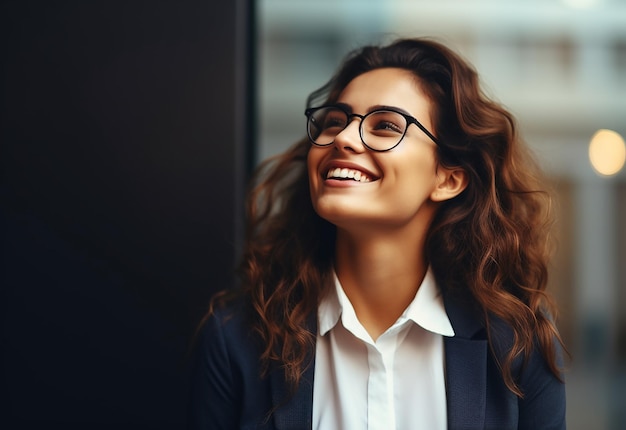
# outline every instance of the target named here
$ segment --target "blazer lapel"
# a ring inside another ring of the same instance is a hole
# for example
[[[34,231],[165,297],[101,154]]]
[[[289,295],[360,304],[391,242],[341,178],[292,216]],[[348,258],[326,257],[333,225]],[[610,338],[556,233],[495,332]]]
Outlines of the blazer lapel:
[[[471,340],[455,338],[445,338],[445,344],[448,420],[448,427],[454,429],[475,429],[484,427],[486,400],[486,374],[487,352],[487,340]]]
[[[304,373],[295,393],[292,393],[291,387],[284,378],[284,370],[280,367],[276,367],[270,374],[272,399],[274,409],[273,418],[276,430],[298,430],[311,429],[312,423],[313,387],[315,363],[315,344],[313,344],[310,354],[309,364]],[[307,326],[314,335],[317,333],[317,313],[310,316],[307,320]]]
[[[485,336],[476,336],[484,329],[480,320],[470,311],[471,307],[466,303],[459,302],[444,296],[444,301],[446,309],[455,333],[454,337],[444,337],[446,368],[446,378],[448,421],[448,428],[455,429],[472,429],[483,428],[485,421],[487,365],[488,344]]]

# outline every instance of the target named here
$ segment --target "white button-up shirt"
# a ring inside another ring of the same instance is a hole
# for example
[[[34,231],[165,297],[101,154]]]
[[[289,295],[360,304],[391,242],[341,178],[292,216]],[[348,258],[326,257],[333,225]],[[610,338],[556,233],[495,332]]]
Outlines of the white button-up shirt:
[[[429,269],[414,299],[395,323],[374,341],[357,318],[353,307],[335,275],[335,288],[321,301],[318,311],[318,332],[317,336],[313,404],[313,429],[326,430],[377,430],[406,429],[445,430],[447,426],[447,414],[445,385],[443,336],[455,336],[444,307],[442,298]]]

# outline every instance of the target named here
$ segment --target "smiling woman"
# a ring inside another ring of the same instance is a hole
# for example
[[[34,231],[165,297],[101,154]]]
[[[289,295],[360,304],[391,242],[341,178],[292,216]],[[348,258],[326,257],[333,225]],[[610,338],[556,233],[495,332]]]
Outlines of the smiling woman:
[[[191,428],[305,428],[326,429],[565,428],[565,398],[560,369],[563,349],[552,319],[553,307],[546,292],[549,197],[542,189],[538,171],[516,131],[511,115],[481,93],[475,71],[448,48],[429,40],[411,39],[380,47],[364,47],[349,56],[329,83],[309,97],[306,113],[308,138],[260,166],[248,202],[248,236],[241,266],[242,288],[215,296],[199,337],[191,407]]]
[[[352,80],[342,92],[337,102],[349,112],[363,112],[367,115],[343,114],[352,121],[331,121],[332,127],[323,127],[323,132],[315,141],[308,155],[308,166],[310,189],[313,205],[318,215],[338,226],[341,234],[360,227],[369,234],[376,234],[376,226],[395,226],[405,245],[395,244],[394,249],[406,248],[421,254],[423,250],[414,244],[424,242],[429,222],[434,214],[437,203],[460,193],[466,185],[466,174],[461,168],[450,171],[437,165],[436,142],[419,128],[410,126],[419,122],[414,117],[400,112],[408,112],[419,117],[428,127],[432,127],[430,115],[432,108],[431,103],[409,71],[397,68],[380,68],[362,74]],[[337,170],[353,170],[370,179],[367,184],[334,177]],[[419,262],[423,267],[418,277],[423,277],[426,265],[424,255],[405,256],[403,260],[412,264]],[[411,296],[415,295],[415,282],[420,279],[413,279],[407,286]],[[330,140],[332,144],[318,145],[320,137]],[[386,236],[391,232],[385,227],[381,232]],[[380,105],[390,106],[381,110]],[[361,237],[359,232],[354,239]]]

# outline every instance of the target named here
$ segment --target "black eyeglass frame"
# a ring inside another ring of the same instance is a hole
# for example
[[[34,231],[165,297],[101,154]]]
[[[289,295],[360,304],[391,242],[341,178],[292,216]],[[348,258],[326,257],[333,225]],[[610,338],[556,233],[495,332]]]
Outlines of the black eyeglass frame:
[[[337,109],[345,113],[347,117],[346,125],[342,131],[346,129],[354,117],[360,118],[359,129],[359,136],[364,146],[375,152],[386,152],[391,150],[398,146],[403,140],[410,125],[414,124],[432,140],[435,144],[440,145],[438,139],[424,126],[414,117],[396,109],[390,108],[376,109],[364,115],[349,112],[341,105],[332,104],[316,107],[307,108],[304,113],[307,118],[307,134],[310,141],[313,145],[320,147],[326,147],[334,144],[334,140],[326,144],[319,144],[315,142],[311,135],[310,130],[309,123],[313,114],[318,110],[332,108]],[[387,149],[376,149],[371,147],[364,141],[362,124],[367,117],[373,114],[382,112],[392,112],[403,116],[407,122],[404,132],[396,144]]]

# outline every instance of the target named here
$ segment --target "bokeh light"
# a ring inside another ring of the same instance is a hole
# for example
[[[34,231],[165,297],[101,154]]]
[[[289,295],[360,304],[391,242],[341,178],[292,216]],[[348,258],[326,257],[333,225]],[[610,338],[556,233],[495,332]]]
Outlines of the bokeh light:
[[[604,176],[611,176],[617,174],[623,167],[626,161],[626,146],[624,140],[620,134],[614,131],[605,129],[600,129],[592,136],[589,147],[589,156],[591,164],[595,171]]]

